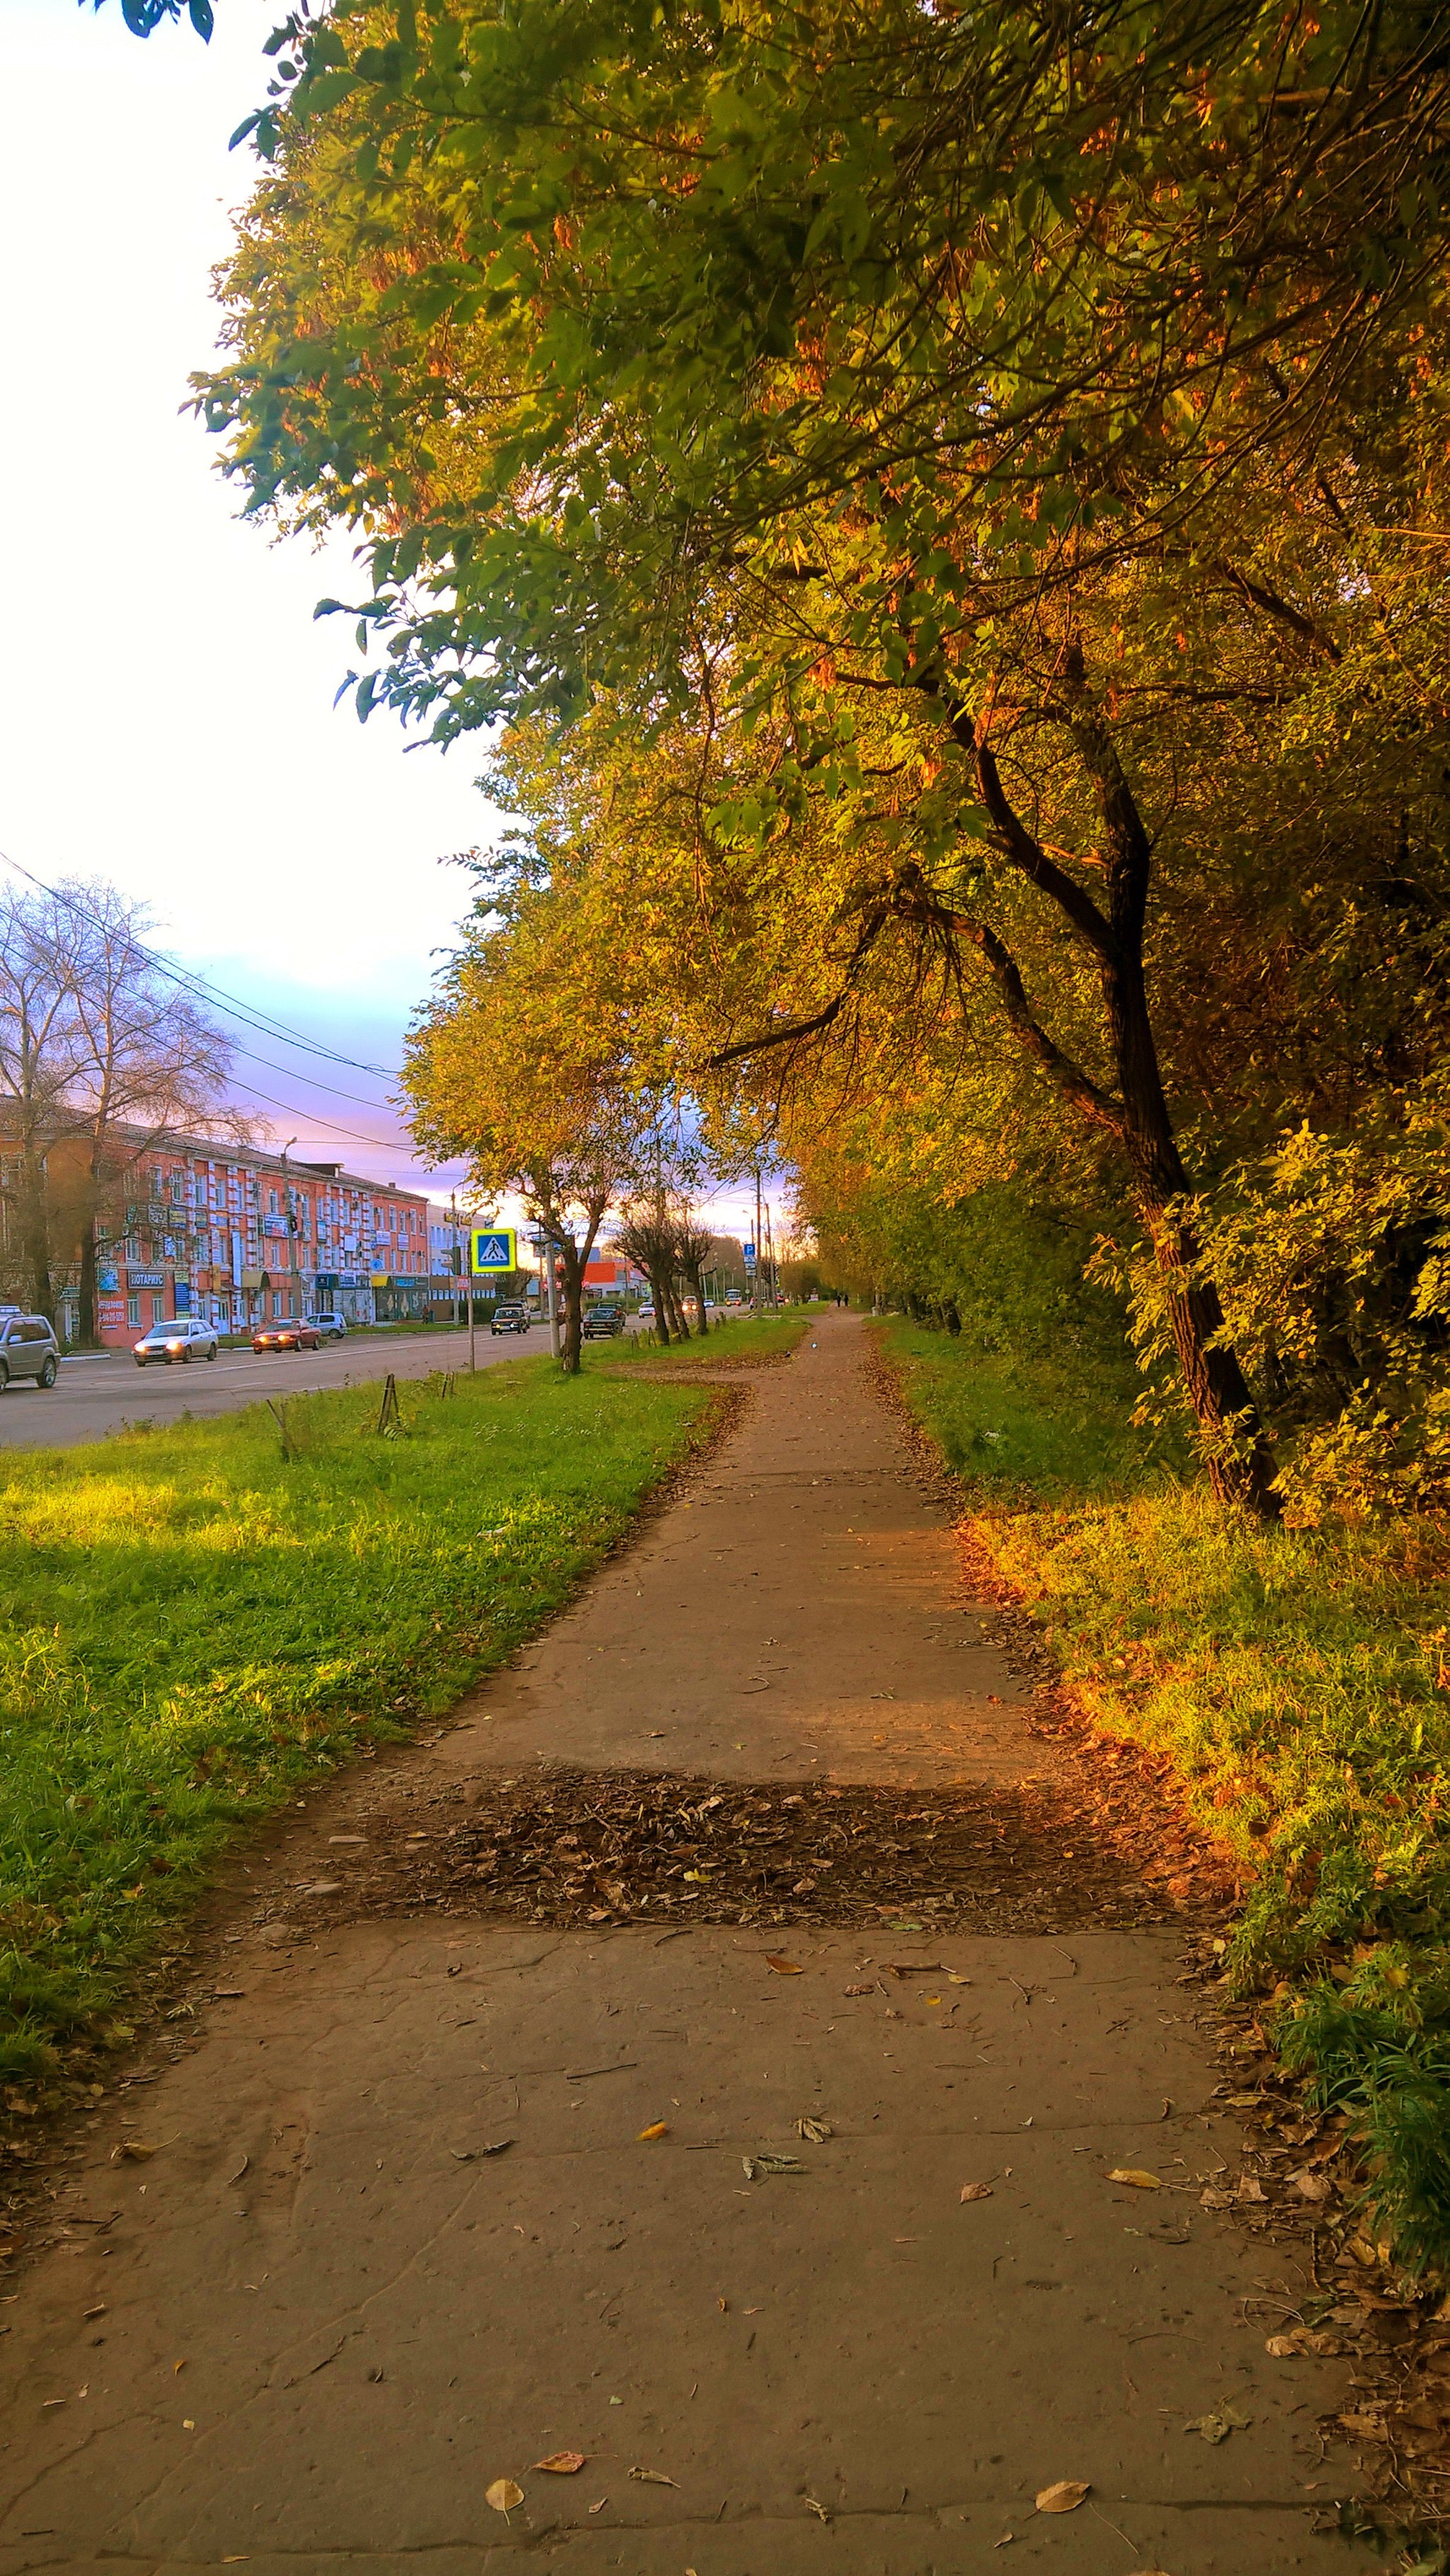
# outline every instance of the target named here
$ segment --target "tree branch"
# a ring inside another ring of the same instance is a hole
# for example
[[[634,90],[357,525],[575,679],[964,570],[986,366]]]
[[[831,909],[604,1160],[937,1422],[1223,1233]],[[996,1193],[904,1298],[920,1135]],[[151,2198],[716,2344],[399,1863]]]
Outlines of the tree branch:
[[[1110,963],[1117,949],[1112,927],[1087,892],[1049,856],[1019,816],[1006,793],[984,729],[963,702],[945,695],[937,678],[927,676],[920,684],[944,706],[955,740],[974,760],[984,805],[1001,838],[1007,858],[1037,889],[1049,897],[1100,959]]]
[[[1283,625],[1336,666],[1344,660],[1341,650],[1311,619],[1269,588],[1253,580],[1237,567],[1221,559],[1216,568],[1222,577],[1245,598],[1270,618]]]
[[[892,907],[899,917],[927,926],[946,942],[962,942],[975,948],[995,986],[1014,1034],[1056,1087],[1086,1119],[1122,1144],[1125,1130],[1121,1104],[1099,1086],[1060,1048],[1033,1013],[1019,968],[1000,937],[987,924],[942,905],[917,869],[911,868],[898,888]]]
[[[789,1022],[709,1055],[705,1061],[708,1069],[715,1070],[753,1055],[768,1052],[824,1031],[835,1022],[851,997],[859,974],[889,915],[890,906],[876,905],[864,919],[838,994],[822,1011],[802,1020]]]
[[[1107,840],[1112,943],[1107,962],[1126,968],[1140,960],[1152,859],[1151,843],[1117,753],[1113,735],[1097,701],[1089,690],[1081,648],[1074,643],[1066,654],[1063,674],[1071,734],[1097,793]]]

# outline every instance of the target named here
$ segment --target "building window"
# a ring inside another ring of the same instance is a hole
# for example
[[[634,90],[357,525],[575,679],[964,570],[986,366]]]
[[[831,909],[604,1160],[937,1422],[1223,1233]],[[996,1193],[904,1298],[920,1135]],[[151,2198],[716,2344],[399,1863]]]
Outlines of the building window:
[[[127,1299],[127,1316],[128,1326],[139,1327],[141,1322],[140,1307],[140,1299],[138,1294],[130,1294]]]
[[[151,1297],[151,1323],[160,1324],[165,1318],[164,1296],[160,1293],[153,1293]]]

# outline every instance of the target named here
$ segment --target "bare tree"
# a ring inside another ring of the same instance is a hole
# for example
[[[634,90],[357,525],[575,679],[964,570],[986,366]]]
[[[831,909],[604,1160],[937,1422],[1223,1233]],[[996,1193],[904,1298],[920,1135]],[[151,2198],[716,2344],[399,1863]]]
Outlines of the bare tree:
[[[86,1137],[87,1163],[80,1219],[79,1327],[82,1341],[96,1339],[96,1218],[123,1193],[137,1162],[166,1138],[216,1125],[232,1057],[231,1042],[140,945],[150,927],[149,914],[106,884],[66,889],[84,900],[88,935],[74,1002],[86,1052],[75,1088],[76,1127]],[[227,1116],[227,1132],[241,1138],[246,1122]]]
[[[53,1316],[57,1237],[68,1260],[79,1250],[80,1338],[96,1337],[96,1226],[98,1217],[123,1194],[135,1164],[162,1141],[223,1120],[238,1135],[244,1126],[221,1107],[232,1054],[228,1038],[143,945],[152,923],[146,910],[103,881],[65,880],[53,892],[7,887],[0,891],[0,1116],[11,1158],[2,1196],[18,1281],[33,1308]]]
[[[86,1049],[75,1006],[80,925],[61,899],[8,885],[0,886],[0,1121],[0,1213],[3,1217],[6,1286],[19,1287],[25,1302],[38,1312],[53,1315],[48,1168],[49,1146],[66,1121]]]

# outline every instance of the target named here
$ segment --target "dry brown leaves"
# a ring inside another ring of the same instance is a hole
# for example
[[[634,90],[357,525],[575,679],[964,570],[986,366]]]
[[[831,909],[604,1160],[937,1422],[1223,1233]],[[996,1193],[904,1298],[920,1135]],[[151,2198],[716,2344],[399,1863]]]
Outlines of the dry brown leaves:
[[[429,1838],[409,1840],[423,1801],[400,1801],[400,1812],[374,1811],[367,1855],[327,1910],[327,1921],[420,1907],[570,1925],[657,1920],[850,1926],[1067,1930],[1173,1919],[1178,1908],[1066,1825],[1049,1783],[991,1796],[971,1786],[932,1791],[813,1781],[768,1787],[655,1771],[606,1774],[561,1768],[495,1780],[467,1806],[460,1789],[442,1789],[429,1800]],[[304,1922],[312,1910],[306,1890],[292,1889],[277,1909]],[[767,1960],[776,1975],[797,1973],[799,1964],[776,1951]]]

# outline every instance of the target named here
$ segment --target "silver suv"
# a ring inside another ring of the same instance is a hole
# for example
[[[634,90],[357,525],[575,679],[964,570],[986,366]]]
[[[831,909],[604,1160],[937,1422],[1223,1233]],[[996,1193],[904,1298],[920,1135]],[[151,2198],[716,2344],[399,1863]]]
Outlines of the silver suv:
[[[338,1341],[347,1336],[347,1323],[339,1313],[307,1312],[302,1320],[329,1340]]]
[[[42,1316],[13,1313],[0,1318],[0,1392],[13,1381],[30,1380],[48,1390],[56,1384],[60,1352],[51,1324]]]
[[[197,1316],[182,1316],[153,1325],[133,1347],[133,1356],[138,1366],[143,1368],[153,1361],[190,1361],[194,1356],[216,1361],[219,1343],[218,1331]]]

